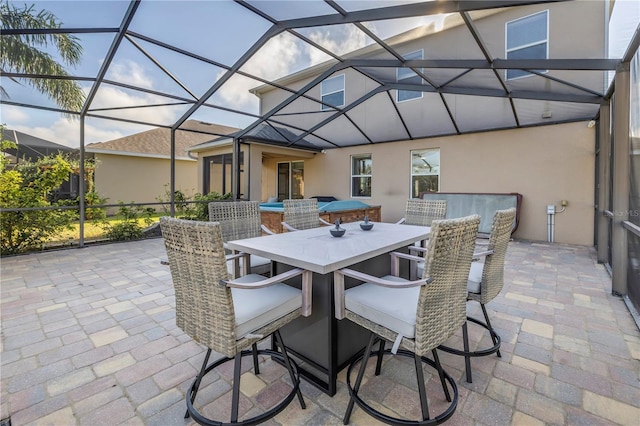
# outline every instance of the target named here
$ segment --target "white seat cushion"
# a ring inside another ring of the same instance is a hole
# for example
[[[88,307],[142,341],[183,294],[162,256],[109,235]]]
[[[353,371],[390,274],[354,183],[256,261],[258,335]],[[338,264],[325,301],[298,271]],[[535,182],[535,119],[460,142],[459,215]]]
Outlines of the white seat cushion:
[[[420,261],[418,262],[417,263],[417,277],[421,279],[424,273],[425,263],[424,261]]]
[[[470,293],[480,294],[481,288],[481,283],[484,263],[472,262],[468,282],[468,286],[467,291]],[[423,275],[425,263],[423,262],[417,262],[417,271],[418,277],[422,277]]]
[[[383,287],[369,283],[365,283],[356,287],[351,288],[345,291],[345,308],[361,316],[412,339],[415,335],[416,316],[420,287],[404,288],[395,288]],[[407,281],[401,278],[389,275],[382,278],[395,281]]]
[[[480,294],[481,288],[482,275],[484,266],[484,263],[472,262],[468,280],[468,292],[471,293]]]
[[[279,283],[268,287],[255,289],[241,289],[231,288],[234,306],[236,325],[236,336],[239,338],[260,328],[302,307],[302,292],[294,287]],[[250,274],[235,280],[241,282],[253,282],[264,280],[265,276]]]

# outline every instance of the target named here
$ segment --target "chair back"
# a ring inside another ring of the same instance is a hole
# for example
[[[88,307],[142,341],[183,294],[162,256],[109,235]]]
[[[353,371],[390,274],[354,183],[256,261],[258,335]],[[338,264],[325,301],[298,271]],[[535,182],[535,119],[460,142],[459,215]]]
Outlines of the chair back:
[[[416,320],[415,350],[418,355],[424,355],[444,342],[460,328],[466,320],[467,282],[480,220],[479,215],[472,215],[463,218],[433,221],[426,253],[424,277],[430,277],[432,281],[420,289]]]
[[[301,230],[306,229],[315,228],[320,226],[320,220],[319,216],[318,203],[317,199],[283,199],[284,217],[284,222],[285,222],[292,227]]]
[[[235,315],[230,288],[220,285],[220,280],[229,280],[220,224],[213,222],[192,221],[161,216],[160,223],[175,291],[176,325],[196,341],[226,356],[233,357],[236,353]]]
[[[240,239],[258,237],[262,235],[259,205],[259,201],[220,201],[208,203],[209,215],[210,222],[219,222],[223,240],[225,242]]]
[[[405,216],[405,224],[409,225],[430,226],[433,220],[438,220],[445,219],[447,208],[447,200],[435,200],[409,199],[407,202]]]
[[[510,208],[503,210],[498,210],[494,215],[492,228],[489,240],[489,249],[494,251],[492,254],[486,257],[483,269],[479,298],[477,300],[484,305],[497,296],[503,288],[504,282],[504,266],[507,249],[516,215],[516,208]]]

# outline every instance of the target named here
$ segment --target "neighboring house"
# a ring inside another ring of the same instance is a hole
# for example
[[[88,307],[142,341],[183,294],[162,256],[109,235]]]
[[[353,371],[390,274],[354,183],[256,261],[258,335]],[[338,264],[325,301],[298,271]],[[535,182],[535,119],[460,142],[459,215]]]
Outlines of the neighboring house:
[[[483,90],[494,93],[502,90],[492,68],[465,73],[463,69],[429,69],[428,75],[436,84],[447,85],[443,94],[432,91],[391,90],[367,97],[371,90],[380,84],[376,80],[421,84],[421,79],[408,68],[377,68],[368,75],[347,66],[329,75],[293,102],[285,102],[292,94],[271,85],[263,85],[252,90],[260,99],[260,114],[264,115],[278,105],[285,104],[276,118],[295,129],[309,129],[314,133],[299,131],[307,139],[304,146],[299,145],[296,138],[287,138],[277,153],[252,142],[248,134],[240,137],[245,166],[249,157],[251,175],[242,192],[244,198],[265,201],[276,194],[279,199],[328,195],[343,199],[357,199],[372,205],[382,205],[382,221],[394,222],[403,216],[407,199],[426,191],[455,192],[522,193],[523,197],[520,224],[515,237],[543,241],[547,239],[546,206],[568,200],[571,207],[556,216],[555,242],[594,245],[595,128],[589,122],[599,111],[599,103],[569,103],[550,99],[546,101],[481,96]],[[495,58],[606,58],[607,11],[604,2],[562,2],[501,9],[474,15],[475,25]],[[384,41],[406,59],[483,58],[469,30],[458,16],[438,31],[431,27],[419,28]],[[552,79],[571,79],[577,87],[562,86],[563,95],[570,96],[605,92],[604,72],[575,72],[559,70],[535,70],[548,78],[532,76],[521,70],[496,70],[513,91],[543,92],[560,84]],[[280,79],[277,84],[297,90],[312,82],[337,62],[330,61]],[[220,141],[198,147],[201,175],[208,172],[202,160],[231,154],[231,141]],[[382,46],[373,45],[345,55],[346,59],[394,59]],[[343,116],[330,122],[324,120],[336,112],[329,105],[348,109],[349,120]],[[478,96],[456,95],[456,87],[474,86]],[[340,142],[341,148],[325,149],[324,139]],[[324,101],[329,107],[308,98]]]
[[[86,146],[86,152],[93,155],[97,163],[95,174],[96,191],[103,197],[107,197],[110,204],[121,202],[152,203],[162,199],[168,199],[167,193],[171,174],[171,130],[167,128],[156,128],[151,130],[109,141],[90,144]],[[198,183],[197,160],[188,155],[187,150],[191,146],[237,131],[237,128],[202,122],[195,120],[187,120],[181,128],[192,131],[176,131],[175,162],[175,188],[190,196],[197,192]]]
[[[77,157],[78,149],[59,144],[31,135],[18,131],[10,129],[4,129],[2,133],[2,139],[16,143],[17,149],[7,149],[5,152],[6,157],[9,161],[8,166],[10,167],[24,160],[34,162],[44,157],[57,154],[67,154],[72,157]],[[72,199],[78,197],[79,193],[79,175],[75,173],[69,173],[69,179],[60,186],[53,194],[53,200],[64,199]]]

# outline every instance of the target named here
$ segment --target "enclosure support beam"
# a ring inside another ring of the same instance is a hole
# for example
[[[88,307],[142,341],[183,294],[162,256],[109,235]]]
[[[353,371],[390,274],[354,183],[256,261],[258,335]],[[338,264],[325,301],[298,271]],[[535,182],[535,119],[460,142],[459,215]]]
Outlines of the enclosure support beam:
[[[612,293],[619,295],[627,295],[628,244],[627,239],[627,230],[623,228],[622,223],[629,220],[630,162],[630,146],[629,129],[630,73],[629,62],[621,64],[616,72],[615,81],[615,93],[613,105],[614,111],[614,121],[612,181],[613,185],[612,196],[613,201],[612,248]]]
[[[79,192],[79,246],[80,248],[84,247],[84,235],[85,201],[85,124],[85,115],[80,115],[80,137],[79,160],[79,184],[78,188]]]
[[[598,132],[598,136],[599,140],[597,158],[598,158],[598,164],[596,188],[598,195],[598,204],[596,208],[597,238],[596,242],[597,246],[597,257],[599,262],[604,264],[608,262],[608,251],[609,221],[612,220],[605,215],[605,211],[609,209],[609,183],[611,178],[610,169],[610,149],[611,145],[610,124],[610,108],[609,104],[601,105]]]

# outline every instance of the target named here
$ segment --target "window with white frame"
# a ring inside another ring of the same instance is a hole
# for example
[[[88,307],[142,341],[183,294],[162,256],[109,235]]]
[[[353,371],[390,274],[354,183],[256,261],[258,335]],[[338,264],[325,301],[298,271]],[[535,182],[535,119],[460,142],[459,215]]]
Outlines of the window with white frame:
[[[325,103],[337,107],[345,105],[345,75],[343,74],[326,79],[321,84],[321,100]],[[331,110],[333,109],[329,106],[322,104],[322,110]]]
[[[438,192],[440,180],[440,152],[439,148],[432,149],[416,150],[411,151],[411,190],[412,198],[418,198],[422,193],[429,192]]]
[[[397,82],[407,84],[422,84],[422,79],[413,71],[409,68],[397,68],[396,72]],[[398,90],[396,93],[396,101],[399,102],[415,99],[422,98],[422,91],[416,91]],[[404,59],[409,60],[419,60],[423,59],[423,50],[418,50],[420,51],[413,52],[403,56]]]
[[[548,59],[548,12],[547,10],[515,20],[506,23],[506,55],[507,59]],[[509,80],[531,75],[529,72],[517,69],[506,70],[506,78]],[[536,70],[539,72],[546,72],[546,70]]]
[[[372,158],[371,154],[351,155],[351,197],[371,197],[372,169]]]

